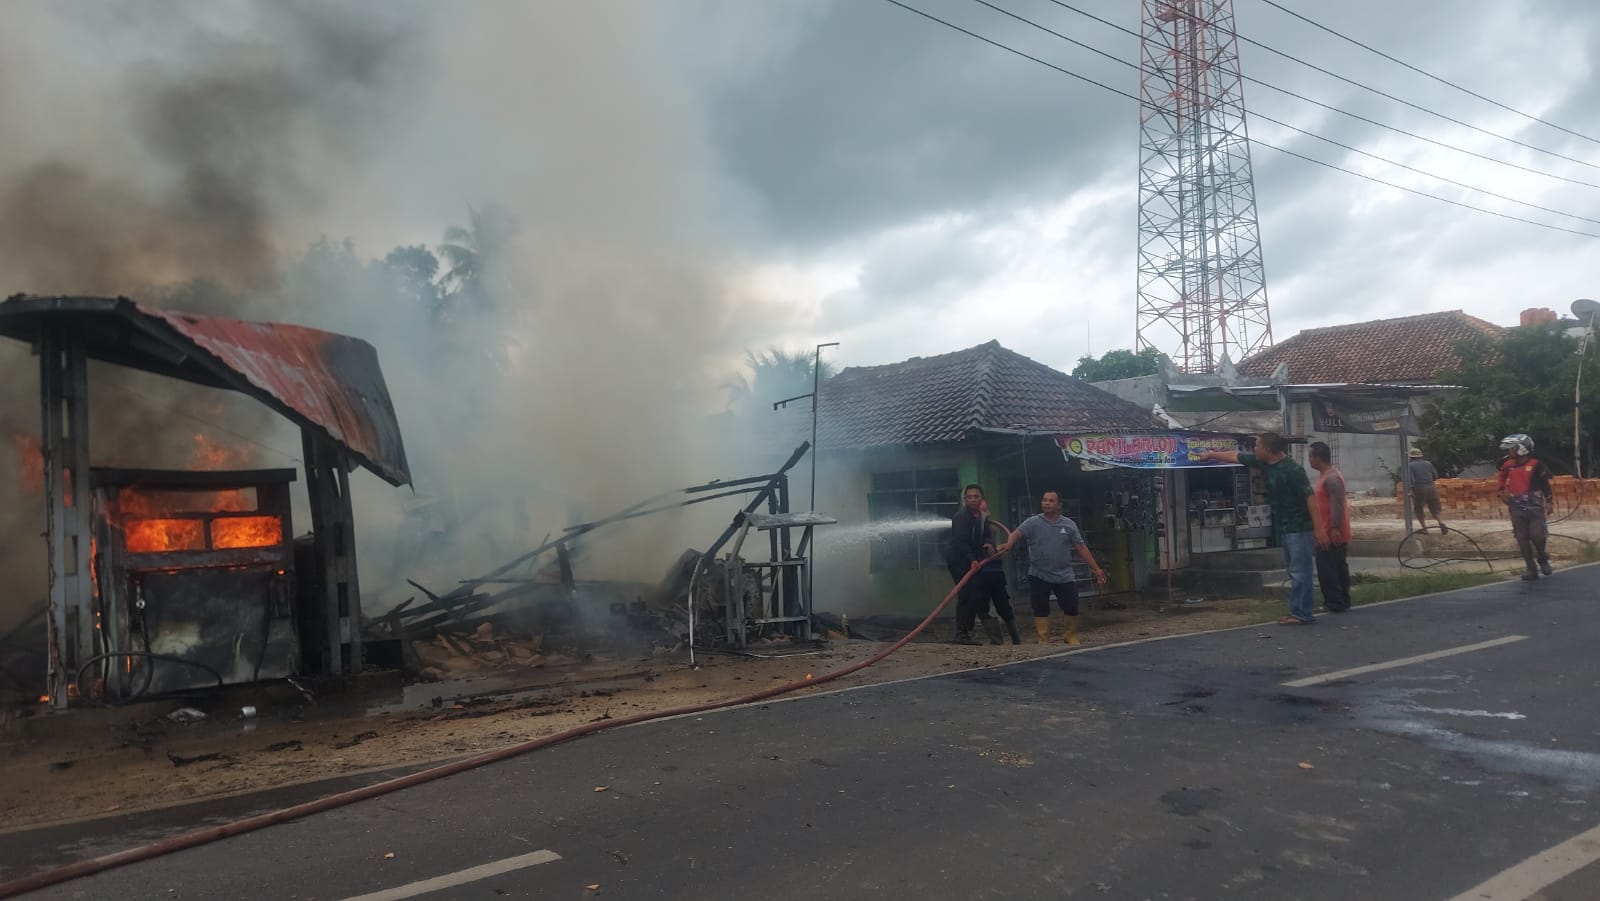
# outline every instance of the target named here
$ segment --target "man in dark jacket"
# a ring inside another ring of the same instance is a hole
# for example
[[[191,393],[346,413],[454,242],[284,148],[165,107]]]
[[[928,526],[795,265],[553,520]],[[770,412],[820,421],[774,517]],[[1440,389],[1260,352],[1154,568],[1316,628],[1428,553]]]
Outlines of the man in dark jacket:
[[[1009,632],[1013,644],[1020,644],[1006,583],[1006,576],[1002,560],[997,558],[987,562],[968,582],[958,596],[956,618],[957,632],[955,644],[979,645],[972,632],[976,620],[981,617],[992,644],[1002,644],[1002,638],[998,627],[987,613],[991,602]],[[988,517],[983,489],[978,484],[969,484],[963,491],[963,508],[953,516],[946,564],[954,581],[960,582],[974,562],[993,556],[998,546],[1005,544],[1011,535],[1004,526]]]

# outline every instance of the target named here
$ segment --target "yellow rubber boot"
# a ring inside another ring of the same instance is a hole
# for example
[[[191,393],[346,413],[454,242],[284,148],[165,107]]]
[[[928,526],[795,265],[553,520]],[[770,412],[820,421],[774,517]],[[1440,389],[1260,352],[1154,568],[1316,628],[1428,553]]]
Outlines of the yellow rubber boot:
[[[1080,643],[1078,636],[1078,615],[1066,616],[1066,628],[1064,638],[1065,643],[1070,646],[1078,646]]]
[[[1043,617],[1035,616],[1034,619],[1036,630],[1041,644],[1049,642],[1050,626],[1048,617]]]

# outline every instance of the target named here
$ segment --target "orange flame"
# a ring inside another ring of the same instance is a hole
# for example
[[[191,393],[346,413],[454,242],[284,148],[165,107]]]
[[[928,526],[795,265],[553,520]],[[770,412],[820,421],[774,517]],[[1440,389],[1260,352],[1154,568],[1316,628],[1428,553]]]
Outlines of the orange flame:
[[[35,494],[42,492],[44,480],[44,464],[41,442],[37,436],[18,433],[14,439],[14,447],[19,463],[21,485],[26,493]]]
[[[214,442],[202,433],[193,434],[194,446],[189,457],[189,468],[201,470],[222,470],[242,467],[248,464],[246,455],[218,442]],[[246,512],[255,509],[242,490],[216,492],[215,500],[208,512]]]
[[[211,526],[213,547],[219,549],[267,547],[281,544],[283,540],[281,520],[276,516],[251,516],[220,518],[213,520]]]
[[[236,489],[220,491],[150,491],[124,487],[118,494],[116,509],[122,516],[164,516],[183,513],[253,512],[257,509],[253,489]]]
[[[125,547],[129,553],[154,553],[178,551],[204,551],[206,547],[203,521],[195,519],[131,519],[125,521]]]
[[[234,466],[236,456],[224,445],[212,441],[203,434],[197,433],[193,435],[194,445],[190,455],[189,468],[204,470],[221,470]]]

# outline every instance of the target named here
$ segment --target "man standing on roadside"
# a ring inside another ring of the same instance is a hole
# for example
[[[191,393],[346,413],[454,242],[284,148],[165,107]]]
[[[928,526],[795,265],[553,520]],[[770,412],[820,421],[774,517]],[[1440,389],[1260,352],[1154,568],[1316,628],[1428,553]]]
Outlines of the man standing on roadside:
[[[1290,612],[1277,621],[1283,625],[1314,624],[1312,585],[1315,550],[1318,545],[1326,544],[1327,537],[1318,521],[1314,492],[1304,469],[1287,455],[1288,441],[1276,433],[1263,433],[1255,438],[1254,453],[1210,451],[1200,455],[1199,459],[1248,466],[1257,470],[1264,479],[1266,496],[1272,512],[1275,529],[1291,582]]]
[[[1326,611],[1330,613],[1345,613],[1351,608],[1350,577],[1348,562],[1348,547],[1351,531],[1346,487],[1341,472],[1331,464],[1331,450],[1325,442],[1313,442],[1309,448],[1309,462],[1319,475],[1314,491],[1318,512],[1318,521],[1326,537],[1325,543],[1319,541],[1316,553],[1316,568]]]
[[[1547,515],[1553,513],[1553,493],[1550,470],[1544,463],[1533,456],[1534,440],[1526,434],[1519,433],[1505,437],[1500,445],[1504,458],[1498,472],[1498,486],[1502,498],[1507,505],[1514,535],[1526,565],[1524,581],[1534,581],[1553,574],[1547,551]]]
[[[1442,507],[1435,483],[1437,478],[1437,472],[1433,464],[1425,458],[1422,451],[1413,447],[1409,452],[1408,465],[1414,514],[1419,524],[1419,532],[1428,533],[1425,510],[1430,511],[1439,526],[1440,534],[1447,534],[1448,530],[1440,517]]]
[[[981,644],[973,635],[974,622],[981,617],[991,644],[1001,644],[1003,640],[997,626],[987,612],[991,602],[1009,632],[1014,644],[1021,644],[1007,588],[1003,561],[997,557],[986,562],[958,593],[955,644],[970,645]],[[1009,539],[1009,533],[1003,525],[989,518],[982,486],[971,484],[964,487],[963,508],[953,516],[946,564],[954,581],[959,582],[967,573],[973,563],[991,556]]]
[[[1060,494],[1054,490],[1044,492],[1041,499],[1041,512],[1024,521],[1001,548],[1002,553],[1022,541],[1028,546],[1030,600],[1040,644],[1049,641],[1049,601],[1053,593],[1066,619],[1064,642],[1071,647],[1080,644],[1077,633],[1079,609],[1073,566],[1073,555],[1075,550],[1091,568],[1098,584],[1105,585],[1108,577],[1086,546],[1081,530],[1073,520],[1060,515]]]

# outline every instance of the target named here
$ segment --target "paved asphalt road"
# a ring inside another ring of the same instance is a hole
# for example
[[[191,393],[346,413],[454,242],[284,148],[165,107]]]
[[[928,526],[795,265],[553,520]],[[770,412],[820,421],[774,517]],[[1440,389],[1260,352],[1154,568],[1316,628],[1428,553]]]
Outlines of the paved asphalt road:
[[[1451,899],[1511,868],[1512,889],[1473,897],[1581,901],[1600,894],[1600,706],[1597,702],[1600,568],[1590,566],[1532,585],[1519,582],[1365,609],[1309,627],[1270,626],[1138,644],[1000,668],[859,689],[618,730],[362,804],[53,888],[41,898],[334,899],[391,891],[373,898],[1013,899]],[[1283,683],[1495,641],[1488,646],[1297,687]],[[102,852],[119,844],[116,821],[81,826],[75,848]],[[1564,868],[1523,862],[1567,841]],[[463,883],[460,870],[492,864],[493,875]],[[420,896],[436,876],[454,884]]]

